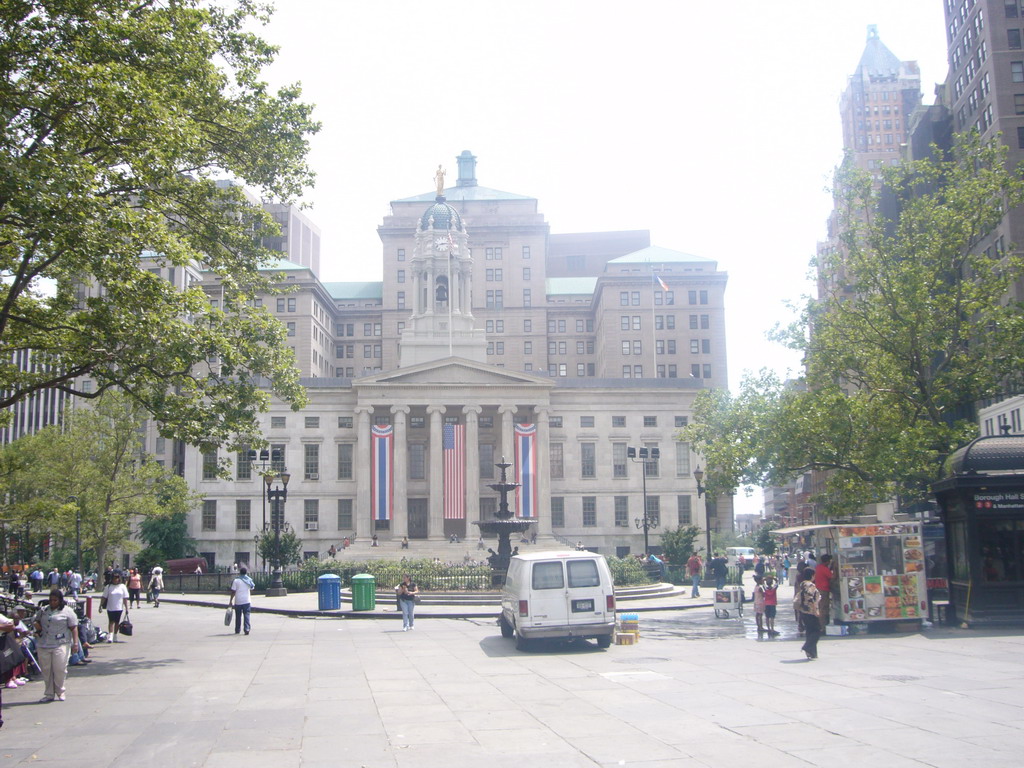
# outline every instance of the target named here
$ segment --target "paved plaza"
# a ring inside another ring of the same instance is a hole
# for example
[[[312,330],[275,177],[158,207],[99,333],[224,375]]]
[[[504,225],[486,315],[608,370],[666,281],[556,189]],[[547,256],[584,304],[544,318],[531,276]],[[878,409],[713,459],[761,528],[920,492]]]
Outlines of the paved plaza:
[[[66,702],[36,703],[43,691],[39,682],[3,692],[5,725],[0,732],[0,766],[116,766],[299,767],[503,768],[507,766],[772,766],[963,766],[973,761],[988,767],[1018,765],[1024,746],[1024,631],[931,629],[916,634],[822,638],[819,661],[804,661],[785,606],[782,638],[758,641],[749,619],[716,619],[709,608],[642,613],[640,644],[600,650],[592,643],[544,645],[520,654],[488,619],[421,618],[407,634],[396,620],[314,619],[255,613],[251,636],[237,636],[223,625],[223,610],[166,603],[132,612],[137,633],[124,643],[95,648],[92,665],[71,669]]]

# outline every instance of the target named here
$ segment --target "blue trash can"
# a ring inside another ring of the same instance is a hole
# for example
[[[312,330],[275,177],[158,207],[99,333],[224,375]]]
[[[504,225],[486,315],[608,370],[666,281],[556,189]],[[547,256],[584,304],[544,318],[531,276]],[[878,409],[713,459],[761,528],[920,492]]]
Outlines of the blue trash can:
[[[340,576],[333,574],[324,574],[318,578],[318,609],[322,611],[327,610],[339,610],[341,602],[340,598],[341,580]]]

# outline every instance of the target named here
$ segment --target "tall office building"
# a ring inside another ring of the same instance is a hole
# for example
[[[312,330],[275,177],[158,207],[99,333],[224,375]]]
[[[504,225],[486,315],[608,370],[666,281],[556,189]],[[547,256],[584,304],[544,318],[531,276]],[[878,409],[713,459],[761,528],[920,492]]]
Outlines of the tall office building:
[[[483,186],[477,182],[475,156],[461,153],[456,183],[395,201],[380,226],[384,280],[377,282],[320,282],[311,268],[283,260],[277,267],[292,292],[262,300],[286,327],[312,402],[299,414],[275,400],[263,426],[278,470],[287,465],[291,478],[285,519],[300,533],[307,553],[322,552],[345,536],[443,540],[453,533],[476,538],[472,521],[493,517],[497,507],[495,463],[505,457],[525,484],[516,496],[517,513],[535,516],[538,535],[560,537],[613,555],[644,550],[638,519],[654,523],[650,543],[657,547],[659,531],[680,524],[705,525],[705,508],[692,473],[699,460],[675,435],[691,418],[693,397],[705,386],[726,386],[725,275],[711,259],[653,246],[646,231],[552,235],[536,198]],[[192,518],[190,533],[213,563],[250,561],[254,534],[262,528],[263,484],[246,454],[234,456],[231,480],[216,477],[215,455],[187,451],[184,476],[205,501]],[[731,502],[710,505],[711,528],[731,529]],[[634,461],[628,449],[659,449],[658,460]],[[211,298],[216,297],[216,279],[207,277]]]
[[[1015,0],[944,0],[949,69],[947,80],[954,132],[959,133],[976,130],[984,140],[999,137],[1007,145],[1009,165],[1018,166],[1024,158],[1024,4]],[[1012,246],[1024,243],[1024,211],[1018,208],[1008,211],[1001,224],[978,243],[977,247],[994,255],[1003,253]],[[1012,298],[1017,301],[1024,300],[1024,279],[1014,285]]]

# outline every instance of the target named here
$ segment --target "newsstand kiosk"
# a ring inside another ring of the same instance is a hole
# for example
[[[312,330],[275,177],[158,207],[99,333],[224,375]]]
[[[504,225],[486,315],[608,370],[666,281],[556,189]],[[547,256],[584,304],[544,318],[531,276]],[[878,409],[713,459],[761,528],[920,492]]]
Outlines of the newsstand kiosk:
[[[838,593],[833,593],[830,619],[841,624],[881,624],[887,622],[918,622],[928,614],[924,548],[920,522],[897,520],[824,524],[773,530],[771,534],[782,536],[797,534],[805,537],[810,534],[819,555],[826,552],[832,555]]]
[[[948,555],[950,600],[957,623],[964,625],[1024,624],[1024,435],[1001,435],[978,438],[955,452],[947,459],[945,478],[932,486],[944,520]]]

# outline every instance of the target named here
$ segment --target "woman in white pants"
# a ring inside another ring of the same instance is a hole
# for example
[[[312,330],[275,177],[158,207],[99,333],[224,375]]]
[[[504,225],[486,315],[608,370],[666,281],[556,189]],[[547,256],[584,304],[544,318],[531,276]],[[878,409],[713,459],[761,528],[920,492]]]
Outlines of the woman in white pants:
[[[70,653],[79,651],[78,620],[74,611],[65,605],[63,594],[59,588],[53,588],[49,595],[49,605],[39,610],[35,617],[34,622],[38,635],[37,646],[37,657],[42,673],[44,684],[44,695],[41,702],[65,701],[65,681]]]

